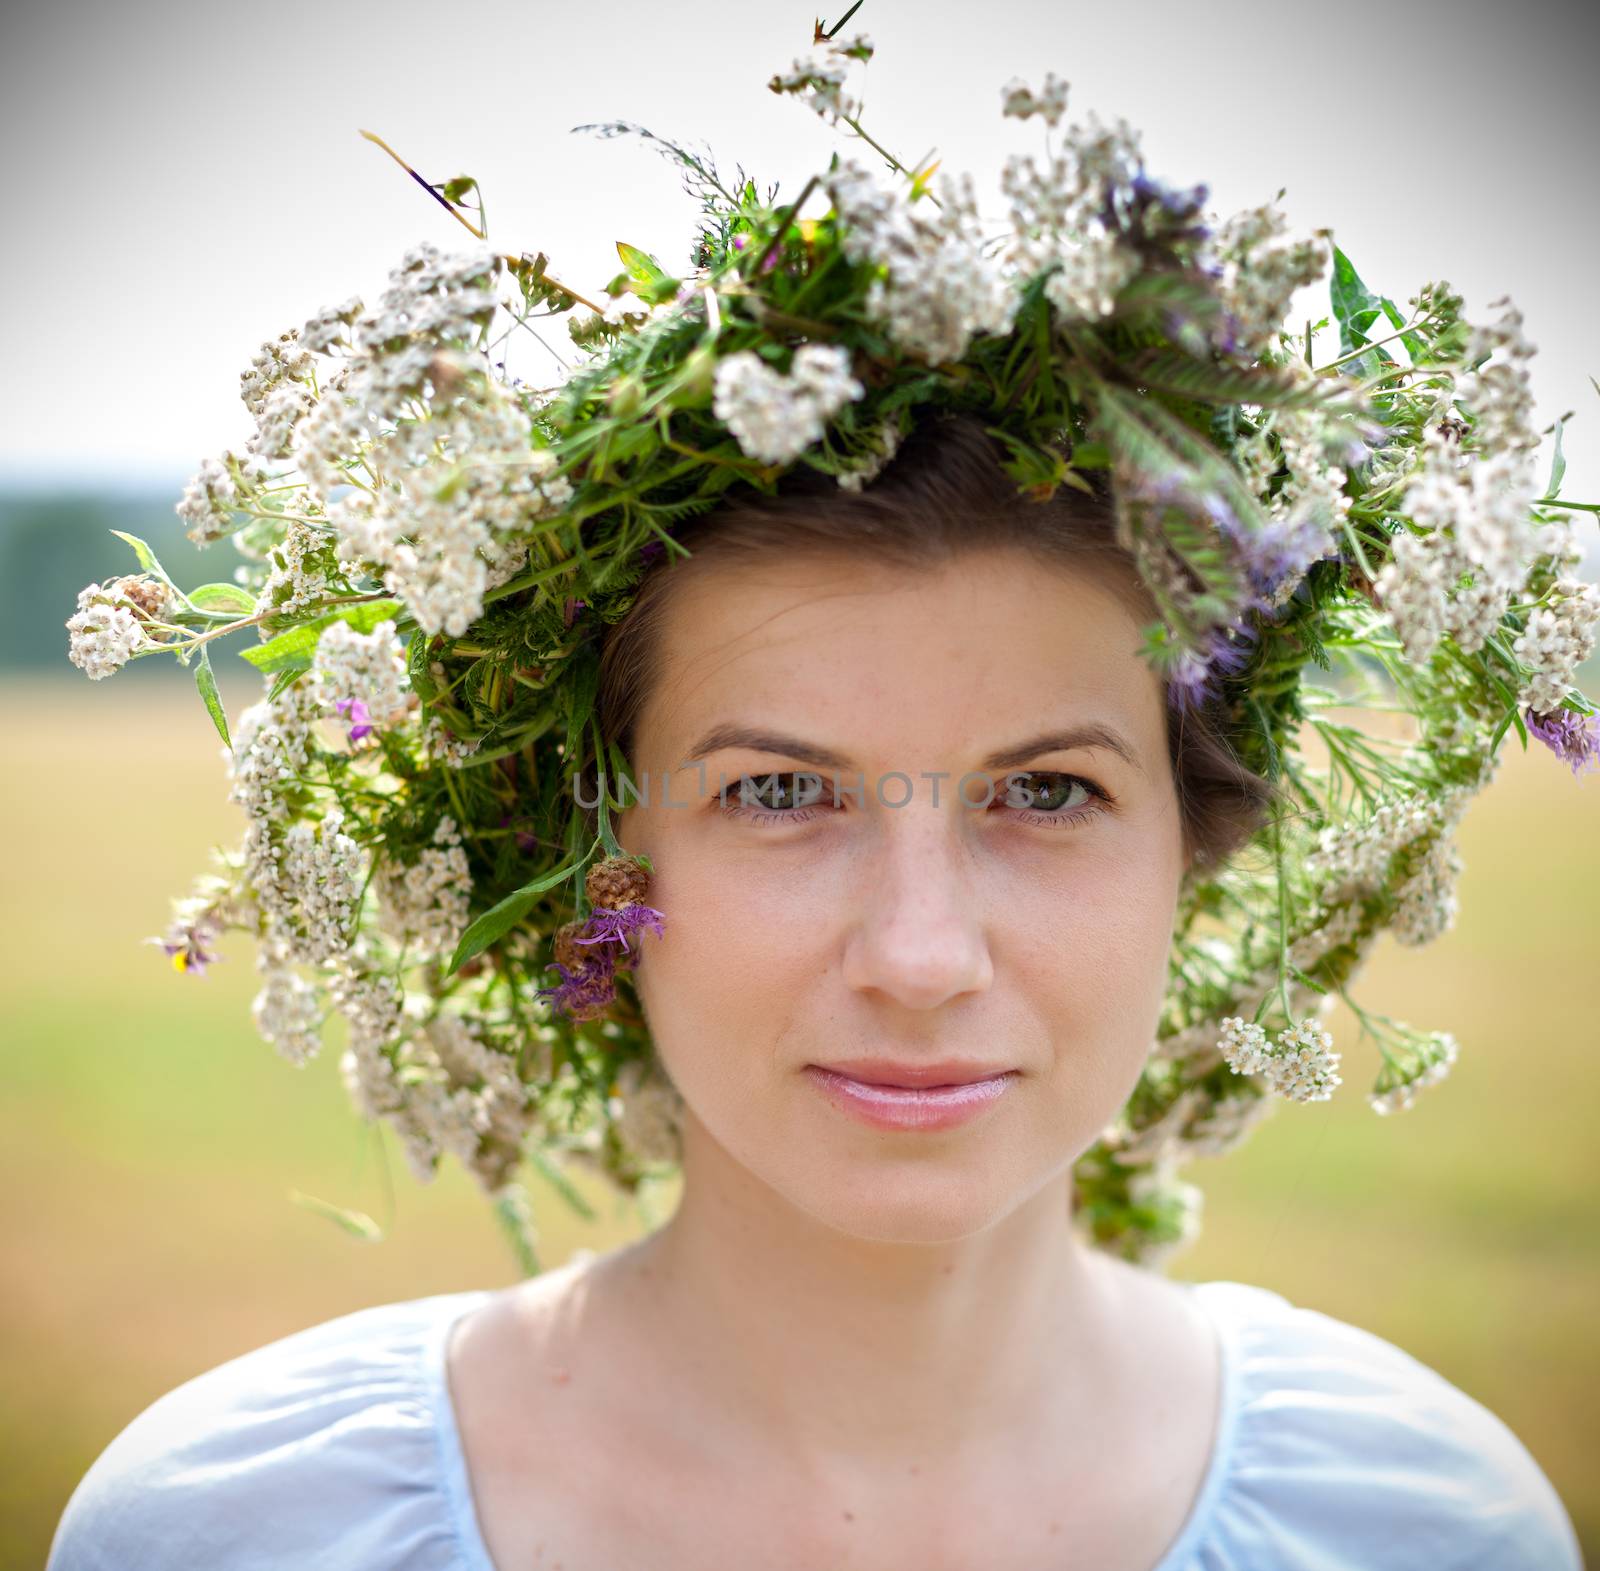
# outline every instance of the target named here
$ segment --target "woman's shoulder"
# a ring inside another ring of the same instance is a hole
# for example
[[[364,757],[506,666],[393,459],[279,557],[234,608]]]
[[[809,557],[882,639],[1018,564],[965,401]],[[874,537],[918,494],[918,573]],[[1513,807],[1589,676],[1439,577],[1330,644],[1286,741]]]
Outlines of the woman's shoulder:
[[[450,1496],[465,1483],[441,1448],[442,1338],[456,1319],[490,1296],[490,1290],[470,1290],[363,1308],[291,1334],[218,1365],[166,1393],[135,1417],[99,1455],[76,1487],[58,1526],[46,1571],[163,1571],[167,1567],[224,1571],[408,1566],[418,1571],[479,1571],[458,1540],[461,1502]]]
[[[1518,1436],[1491,1410],[1423,1362],[1385,1338],[1265,1288],[1227,1280],[1195,1284],[1223,1339],[1229,1395],[1205,1554],[1171,1560],[1171,1571],[1263,1564],[1316,1564],[1375,1571],[1426,1564],[1435,1571],[1492,1567],[1496,1571],[1583,1571],[1573,1524],[1551,1482]]]

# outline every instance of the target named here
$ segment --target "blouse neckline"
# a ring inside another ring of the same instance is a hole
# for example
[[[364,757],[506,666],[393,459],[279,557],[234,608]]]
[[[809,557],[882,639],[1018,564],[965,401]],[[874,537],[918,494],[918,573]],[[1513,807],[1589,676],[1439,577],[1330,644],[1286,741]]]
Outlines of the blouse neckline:
[[[448,1381],[447,1354],[449,1335],[459,1321],[494,1295],[495,1289],[475,1289],[455,1296],[451,1311],[433,1320],[424,1346],[423,1377],[436,1443],[450,1527],[460,1546],[464,1571],[497,1571],[481,1531]],[[1151,1571],[1183,1571],[1184,1561],[1196,1551],[1207,1535],[1231,1471],[1242,1396],[1239,1352],[1228,1315],[1215,1300],[1215,1290],[1231,1286],[1225,1282],[1194,1282],[1186,1285],[1212,1327],[1217,1340],[1221,1378],[1220,1409],[1205,1475],[1179,1534]]]

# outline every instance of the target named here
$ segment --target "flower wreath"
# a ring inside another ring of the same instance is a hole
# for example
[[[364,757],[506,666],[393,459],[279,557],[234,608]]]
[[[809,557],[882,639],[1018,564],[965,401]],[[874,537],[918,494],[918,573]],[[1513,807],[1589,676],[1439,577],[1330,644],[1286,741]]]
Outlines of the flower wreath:
[[[330,1012],[347,1023],[341,1074],[361,1115],[391,1124],[419,1180],[453,1152],[516,1225],[522,1257],[538,1270],[519,1166],[525,1159],[582,1209],[565,1165],[584,1162],[630,1193],[673,1168],[681,1104],[656,1063],[629,968],[636,950],[671,919],[650,903],[651,866],[613,836],[628,769],[595,714],[600,632],[625,614],[644,575],[680,554],[673,526],[803,464],[856,491],[871,484],[916,422],[949,411],[978,417],[1005,448],[1007,472],[1029,498],[1108,482],[1119,531],[1162,613],[1143,643],[1176,706],[1212,706],[1240,760],[1282,794],[1252,845],[1185,886],[1158,1035],[1127,1107],[1075,1165],[1076,1223],[1092,1243],[1148,1264],[1195,1235],[1200,1192],[1176,1176],[1188,1158],[1227,1149],[1282,1100],[1321,1101],[1341,1082],[1322,1010],[1342,995],[1378,1048],[1373,1110],[1403,1109],[1455,1061],[1455,1039],[1362,1011],[1345,990],[1381,932],[1424,945],[1453,920],[1457,823],[1509,732],[1536,737],[1578,772],[1600,759],[1600,719],[1572,679],[1594,647],[1600,588],[1579,580],[1570,513],[1595,506],[1560,500],[1561,424],[1547,485],[1536,483],[1527,342],[1509,299],[1494,324],[1471,326],[1447,283],[1428,283],[1403,311],[1369,288],[1325,232],[1296,240],[1272,203],[1219,222],[1202,211],[1207,189],[1175,190],[1150,177],[1129,125],[1069,124],[1064,80],[1002,88],[1003,115],[1043,121],[1045,148],[1005,162],[1006,223],[980,220],[971,177],[903,165],[864,132],[849,84],[873,45],[817,24],[813,51],[770,82],[846,132],[848,145],[789,202],[625,121],[577,129],[647,137],[676,164],[701,213],[690,266],[676,271],[625,243],[603,303],[552,277],[545,258],[490,249],[482,194],[469,176],[427,187],[477,242],[453,255],[423,243],[405,255],[375,308],[352,297],[265,344],[241,379],[255,434],[202,467],[176,508],[198,545],[229,537],[244,560],[231,579],[182,592],[135,537],[140,571],[81,591],[69,657],[93,679],[161,651],[189,666],[222,738],[245,836],[175,907],[161,946],[182,974],[202,975],[224,930],[257,937],[256,1028],[291,1063],[317,1054]],[[265,694],[229,728],[208,658],[211,641],[251,626]],[[578,359],[545,388],[506,373],[502,345],[552,317],[565,318]],[[1338,352],[1315,366],[1317,324],[1283,330],[1293,292],[1329,274]],[[1406,715],[1409,735],[1362,727],[1347,713],[1375,705]],[[598,776],[596,814],[569,787],[587,770]]]

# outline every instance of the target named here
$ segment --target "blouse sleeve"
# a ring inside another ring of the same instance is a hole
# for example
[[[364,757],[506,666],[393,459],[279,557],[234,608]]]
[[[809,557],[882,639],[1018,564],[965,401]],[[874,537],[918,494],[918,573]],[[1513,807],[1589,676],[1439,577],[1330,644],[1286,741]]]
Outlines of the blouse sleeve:
[[[1215,1283],[1230,1298],[1225,1308],[1237,1366],[1237,1408],[1227,1482],[1211,1532],[1192,1571],[1231,1571],[1258,1566],[1304,1567],[1327,1571],[1394,1571],[1425,1566],[1431,1571],[1584,1571],[1575,1531],[1557,1492],[1526,1447],[1503,1421],[1441,1375],[1385,1339],[1261,1288],[1235,1283]]]
[[[451,1294],[357,1311],[261,1347],[192,1379],[154,1402],[122,1430],[82,1477],[59,1523],[45,1571],[318,1571],[391,1571],[456,1571],[468,1564],[443,1487],[439,1442],[424,1359],[442,1316],[464,1311],[476,1294]]]

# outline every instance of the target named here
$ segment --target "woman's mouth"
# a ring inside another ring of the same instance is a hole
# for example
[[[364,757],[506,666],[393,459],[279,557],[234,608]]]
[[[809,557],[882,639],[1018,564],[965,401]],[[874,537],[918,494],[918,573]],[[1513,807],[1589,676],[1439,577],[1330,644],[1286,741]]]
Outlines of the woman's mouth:
[[[1018,1070],[986,1071],[972,1067],[934,1067],[911,1070],[855,1067],[853,1073],[809,1063],[803,1072],[833,1105],[872,1127],[890,1130],[942,1130],[964,1124],[995,1104],[1019,1077]],[[940,1084],[934,1076],[948,1077]]]

